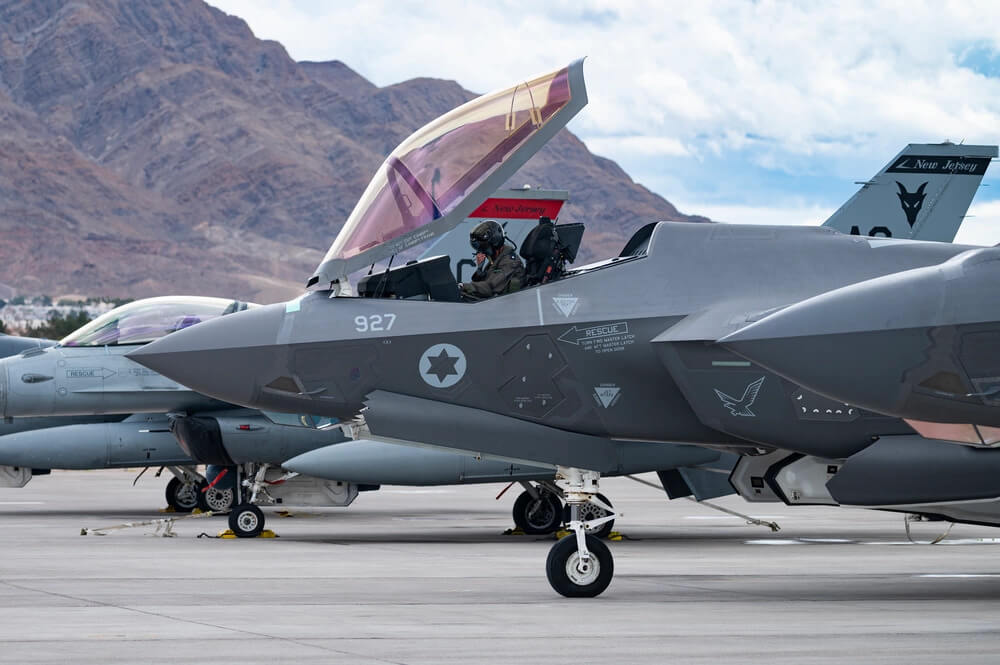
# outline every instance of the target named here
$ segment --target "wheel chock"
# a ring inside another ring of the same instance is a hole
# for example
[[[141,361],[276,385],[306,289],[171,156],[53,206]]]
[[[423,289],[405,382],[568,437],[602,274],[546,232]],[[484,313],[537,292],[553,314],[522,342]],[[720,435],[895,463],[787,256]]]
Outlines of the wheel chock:
[[[195,507],[191,512],[191,514],[201,514],[205,511],[203,511],[199,508]]]
[[[521,536],[526,535],[524,531],[519,527],[513,527],[515,528],[510,528],[504,531],[501,535],[514,536]]]
[[[611,531],[606,538],[607,540],[612,541],[618,542],[619,541],[623,541],[625,538],[624,534],[616,531]]]
[[[238,538],[231,529],[226,529],[219,532],[217,537],[223,539],[236,539]],[[265,529],[256,538],[277,538],[279,537],[273,530]]]
[[[296,517],[295,514],[287,510],[281,510],[274,513],[279,517],[285,518],[289,518]]]
[[[569,530],[561,529],[554,532],[555,538],[556,540],[560,540],[565,537],[572,534],[573,532]]]
[[[175,508],[172,506],[167,506],[167,507],[159,509],[158,512],[162,514],[175,513],[177,512]]]

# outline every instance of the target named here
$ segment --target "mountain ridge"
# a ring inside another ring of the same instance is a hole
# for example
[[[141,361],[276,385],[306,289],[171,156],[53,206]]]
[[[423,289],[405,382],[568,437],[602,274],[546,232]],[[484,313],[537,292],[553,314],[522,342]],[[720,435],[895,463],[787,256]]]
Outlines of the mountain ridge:
[[[296,63],[278,42],[257,39],[244,21],[196,0],[172,0],[154,5],[123,0],[38,0],[0,6],[0,123],[7,129],[0,137],[0,281],[24,293],[84,293],[138,297],[184,292],[268,301],[295,296],[304,285],[385,155],[416,128],[475,95],[454,82],[422,77],[379,88],[338,60]],[[592,154],[578,138],[564,130],[509,181],[571,191],[564,217],[589,224],[580,260],[614,254],[638,225],[659,219],[704,219],[681,214],[669,202],[634,182],[615,162]]]

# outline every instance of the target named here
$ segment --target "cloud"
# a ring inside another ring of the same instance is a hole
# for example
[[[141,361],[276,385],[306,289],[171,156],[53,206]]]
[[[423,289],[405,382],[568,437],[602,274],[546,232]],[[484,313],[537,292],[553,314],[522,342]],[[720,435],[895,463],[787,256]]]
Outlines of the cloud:
[[[638,156],[648,157],[667,156],[674,157],[690,155],[688,151],[682,143],[674,138],[658,136],[633,136],[619,137],[593,137],[586,140],[587,147],[596,154],[627,153]]]
[[[683,201],[679,207],[696,210],[716,221],[730,223],[797,226],[819,226],[834,212],[835,207],[812,206],[791,204],[783,206],[753,206],[733,204],[729,205],[706,205]]]
[[[1000,243],[1000,200],[993,200],[973,204],[954,241],[961,244],[992,246]]]
[[[789,206],[789,211],[840,205],[846,182],[866,178],[908,143],[950,140],[996,144],[1000,117],[1000,79],[997,75],[1000,3],[919,1],[873,3],[866,1],[784,3],[766,0],[670,3],[634,0],[559,0],[525,12],[523,3],[506,0],[485,3],[370,0],[364,3],[277,0],[212,0],[216,6],[244,18],[259,37],[279,40],[297,60],[340,59],[380,86],[423,75],[451,79],[481,93],[585,55],[590,105],[569,126],[595,151],[619,162],[637,180],[695,213],[720,205],[776,206],[760,200],[782,187],[809,199]]]

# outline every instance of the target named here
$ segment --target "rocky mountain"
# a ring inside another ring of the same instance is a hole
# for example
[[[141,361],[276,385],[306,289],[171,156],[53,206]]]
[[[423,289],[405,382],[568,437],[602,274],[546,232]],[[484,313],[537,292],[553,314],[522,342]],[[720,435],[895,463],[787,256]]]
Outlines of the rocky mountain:
[[[297,294],[319,261],[384,155],[417,127],[475,95],[454,82],[422,77],[380,89],[339,61],[296,63],[279,43],[256,39],[245,22],[196,0],[137,2],[130,0],[33,0],[0,4],[0,285],[25,293],[143,296],[181,292],[235,296],[266,302]],[[570,190],[572,203],[562,217],[589,223],[583,258],[615,253],[638,224],[657,219],[689,219],[668,202],[632,181],[614,162],[591,154],[576,137],[564,130],[511,181]]]

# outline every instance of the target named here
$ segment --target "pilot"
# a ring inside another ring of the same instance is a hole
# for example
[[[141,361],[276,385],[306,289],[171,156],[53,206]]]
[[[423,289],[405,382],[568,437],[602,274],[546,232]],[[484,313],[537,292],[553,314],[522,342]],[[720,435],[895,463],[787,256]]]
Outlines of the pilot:
[[[476,226],[470,234],[470,244],[476,252],[476,262],[477,268],[469,282],[460,283],[459,288],[465,300],[480,300],[515,291],[519,289],[524,280],[524,267],[519,257],[515,255],[513,248],[507,244],[503,229],[496,221],[488,220]]]

